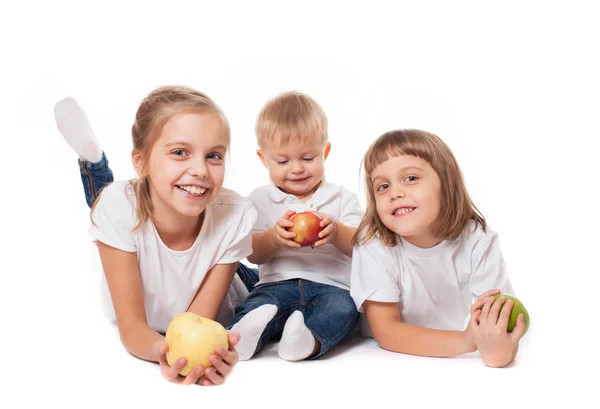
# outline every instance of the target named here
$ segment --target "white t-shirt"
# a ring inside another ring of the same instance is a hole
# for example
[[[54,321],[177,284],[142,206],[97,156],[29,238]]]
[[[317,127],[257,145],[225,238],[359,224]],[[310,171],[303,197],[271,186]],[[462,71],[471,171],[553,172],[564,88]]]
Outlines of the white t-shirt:
[[[466,327],[473,299],[488,290],[498,288],[504,293],[514,294],[507,273],[500,247],[498,235],[488,227],[485,233],[479,226],[474,230],[476,223],[472,220],[457,239],[443,241],[435,247],[427,249],[417,247],[400,238],[399,244],[393,247],[386,246],[383,242],[375,238],[363,245],[353,247],[351,294],[360,312],[365,301],[400,303],[402,322],[435,329],[461,330]],[[361,321],[361,331],[365,335],[371,335],[369,328]]]
[[[304,203],[293,195],[284,193],[272,183],[255,189],[249,197],[258,213],[258,217],[252,233],[261,233],[274,226],[276,221],[283,216],[286,211],[291,210],[298,212],[311,210],[327,214],[334,219],[350,227],[357,227],[363,215],[357,195],[342,186],[324,181],[311,198]],[[299,278],[342,288],[348,290],[350,283],[351,259],[330,243],[323,246],[313,248],[309,246],[296,249],[279,248],[268,262],[259,266],[260,280],[258,284],[282,281],[289,279]]]
[[[145,309],[149,326],[155,330],[164,333],[173,317],[178,314],[187,310],[208,271],[217,264],[225,264],[238,262],[252,253],[251,230],[256,218],[256,213],[249,200],[230,190],[223,188],[218,195],[205,209],[205,217],[199,234],[193,245],[185,251],[176,251],[169,248],[163,243],[153,223],[149,221],[135,231],[131,231],[137,222],[136,209],[136,196],[129,181],[116,181],[104,188],[99,201],[93,213],[93,219],[96,225],[92,224],[88,233],[97,240],[106,244],[124,251],[137,253],[137,259],[143,287]],[[247,291],[236,274],[216,320],[227,326],[233,315],[233,309],[247,296]],[[104,273],[102,279],[102,300],[105,312],[110,318],[115,319],[114,309]]]

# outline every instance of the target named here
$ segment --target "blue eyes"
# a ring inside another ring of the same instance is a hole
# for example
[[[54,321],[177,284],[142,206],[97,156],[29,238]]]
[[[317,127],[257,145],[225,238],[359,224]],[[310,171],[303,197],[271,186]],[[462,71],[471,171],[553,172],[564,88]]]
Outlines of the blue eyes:
[[[386,188],[390,186],[387,184],[382,184],[378,186],[376,190],[378,191],[382,191],[386,189]]]

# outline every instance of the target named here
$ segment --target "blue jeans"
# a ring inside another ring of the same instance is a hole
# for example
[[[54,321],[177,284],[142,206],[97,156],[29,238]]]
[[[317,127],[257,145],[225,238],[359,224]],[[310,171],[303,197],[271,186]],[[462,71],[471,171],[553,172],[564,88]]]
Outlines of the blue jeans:
[[[274,318],[269,322],[259,340],[255,353],[259,352],[268,341],[280,339],[282,334],[285,323],[290,315],[297,310],[303,313],[306,326],[321,345],[319,352],[308,359],[314,359],[324,354],[353,333],[356,328],[359,318],[359,314],[348,290],[329,285],[314,282],[302,279],[292,279],[284,281],[262,284],[254,288],[243,303],[236,308],[234,317],[228,328],[229,330],[249,312],[265,304],[272,304],[278,307],[278,311]]]
[[[103,151],[101,160],[96,163],[78,160],[80,170],[81,178],[83,184],[86,201],[89,207],[91,208],[103,188],[114,181],[113,174],[111,170],[105,153]]]
[[[103,151],[101,160],[96,163],[78,160],[82,183],[87,204],[91,208],[103,188],[114,181],[113,174],[109,166],[108,159]],[[259,280],[257,269],[250,268],[240,263],[236,272],[248,290],[250,292]]]

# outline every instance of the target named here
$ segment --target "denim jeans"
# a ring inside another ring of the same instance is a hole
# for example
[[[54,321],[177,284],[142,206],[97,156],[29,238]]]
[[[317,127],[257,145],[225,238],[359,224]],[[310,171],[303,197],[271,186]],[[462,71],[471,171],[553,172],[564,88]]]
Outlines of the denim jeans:
[[[259,352],[268,341],[280,339],[282,334],[285,323],[290,315],[297,310],[303,313],[306,326],[321,345],[319,352],[309,359],[316,358],[324,354],[353,333],[356,328],[359,318],[359,314],[348,290],[329,285],[314,282],[302,279],[292,279],[279,282],[262,284],[254,288],[243,303],[236,308],[234,317],[228,328],[229,330],[249,312],[265,304],[272,304],[278,307],[278,312],[266,327],[258,342],[255,353]]]
[[[114,181],[113,174],[109,166],[108,159],[103,151],[101,160],[96,163],[78,160],[82,183],[87,204],[91,208],[103,188]],[[254,285],[259,281],[258,270],[246,266],[240,263],[236,272],[250,293]]]
[[[103,188],[107,185],[114,181],[113,174],[109,166],[108,159],[103,151],[101,160],[96,163],[78,160],[80,170],[81,178],[83,184],[86,201],[89,207],[91,208]]]

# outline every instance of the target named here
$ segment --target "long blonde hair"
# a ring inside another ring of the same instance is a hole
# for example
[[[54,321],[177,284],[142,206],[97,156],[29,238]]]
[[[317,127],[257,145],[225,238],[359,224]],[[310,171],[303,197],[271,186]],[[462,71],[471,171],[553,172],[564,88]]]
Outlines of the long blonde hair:
[[[129,180],[134,190],[137,202],[137,223],[132,230],[137,229],[152,218],[153,208],[150,195],[148,178],[145,174],[149,155],[159,137],[163,127],[170,118],[177,114],[188,112],[214,112],[220,120],[226,137],[226,147],[229,148],[230,138],[230,127],[227,119],[222,111],[213,100],[203,93],[185,86],[164,86],[156,89],[143,99],[137,111],[132,129],[133,148],[142,152],[143,161],[141,174],[140,178]],[[90,218],[100,198],[100,194],[93,205]]]
[[[367,208],[359,226],[353,238],[353,245],[363,244],[372,238],[377,237],[389,246],[396,246],[398,238],[396,234],[385,226],[376,210],[375,196],[371,180],[372,173],[375,168],[390,158],[402,155],[409,155],[421,158],[429,163],[440,178],[441,184],[441,202],[440,213],[438,217],[439,224],[435,236],[444,239],[456,239],[471,220],[475,220],[485,232],[486,220],[471,200],[465,185],[462,173],[456,160],[449,147],[437,136],[431,133],[415,129],[403,129],[386,132],[373,142],[364,156],[362,165],[365,173],[365,188],[367,192]]]

